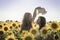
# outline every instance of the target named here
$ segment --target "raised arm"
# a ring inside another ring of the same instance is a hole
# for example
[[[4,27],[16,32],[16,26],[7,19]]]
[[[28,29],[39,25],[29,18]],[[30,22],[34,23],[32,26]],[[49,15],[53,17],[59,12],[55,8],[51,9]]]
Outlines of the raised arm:
[[[37,14],[36,10],[35,8],[33,15],[33,22]]]
[[[43,15],[47,13],[46,9],[45,8],[37,7],[36,7],[33,14],[33,22],[34,20],[39,13],[41,13]],[[37,13],[37,11],[38,11],[38,12]]]
[[[42,7],[36,7],[33,14],[33,22],[36,17],[38,13],[37,11]]]

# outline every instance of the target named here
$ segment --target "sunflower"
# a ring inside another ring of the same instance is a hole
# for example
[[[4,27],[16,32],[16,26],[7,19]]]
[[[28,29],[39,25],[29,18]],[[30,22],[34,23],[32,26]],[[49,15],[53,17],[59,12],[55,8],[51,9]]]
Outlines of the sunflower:
[[[60,29],[59,24],[57,21],[53,21],[50,26],[54,31],[59,30]]]
[[[23,30],[21,34],[22,39],[26,33],[27,35],[28,33],[28,31]]]
[[[0,30],[0,35],[1,37],[4,33],[4,31],[2,30]]]
[[[14,28],[16,25],[15,21],[12,25]]]
[[[37,29],[38,29],[39,25],[35,22],[32,22],[32,28]]]
[[[21,31],[21,22],[18,22],[18,26],[17,24],[18,27],[18,30]]]
[[[50,29],[51,28],[49,23],[45,23],[47,24],[44,26],[46,29]]]
[[[2,30],[0,30],[0,40],[5,40],[4,37],[4,31]]]
[[[41,30],[47,29],[45,30],[47,30],[50,35],[52,31],[53,31],[49,24],[47,22],[46,24]]]
[[[48,29],[45,28],[47,27],[43,27],[40,31],[40,33],[41,37],[45,38],[49,35],[50,31],[49,33]]]
[[[5,28],[3,28],[5,32],[9,31],[9,28],[7,24],[6,26],[3,27]]]
[[[54,38],[54,40],[60,40],[59,36],[57,35],[55,35]]]
[[[14,29],[14,30],[21,31],[21,27],[20,29],[17,25]]]
[[[34,40],[34,36],[30,33],[28,33],[24,35],[23,40]]]
[[[31,32],[35,37],[38,33],[38,29],[31,28],[30,30],[30,34]]]
[[[53,39],[56,40],[60,40],[60,32],[58,31],[54,33],[56,34],[53,35]]]
[[[9,37],[5,38],[5,40],[16,40],[15,37],[11,36],[7,36]]]
[[[47,32],[51,33],[53,30],[50,25],[52,24],[50,23],[51,24],[47,23],[46,24],[44,27],[49,31]]]
[[[9,26],[9,30],[13,30],[14,29],[13,26]]]
[[[16,40],[16,39],[13,33],[11,31],[5,39],[6,40]]]
[[[9,32],[9,28],[8,24],[3,26],[3,30],[6,32]]]
[[[2,23],[1,25],[0,23],[0,29],[4,28],[3,27]]]
[[[60,30],[58,30],[55,36],[55,40],[56,39],[60,40]]]

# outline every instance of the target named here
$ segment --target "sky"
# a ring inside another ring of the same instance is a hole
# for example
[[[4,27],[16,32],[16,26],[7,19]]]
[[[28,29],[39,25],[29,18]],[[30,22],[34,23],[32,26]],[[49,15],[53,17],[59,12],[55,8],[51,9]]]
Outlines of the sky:
[[[37,21],[38,16],[44,16],[45,17],[47,21],[57,21],[55,20],[60,21],[60,0],[0,0],[0,19],[1,21],[10,20],[16,21],[16,20],[21,22],[25,13],[26,12],[30,12],[33,16],[34,9],[39,6],[45,8],[47,12],[45,15],[43,15],[39,14],[36,18]]]

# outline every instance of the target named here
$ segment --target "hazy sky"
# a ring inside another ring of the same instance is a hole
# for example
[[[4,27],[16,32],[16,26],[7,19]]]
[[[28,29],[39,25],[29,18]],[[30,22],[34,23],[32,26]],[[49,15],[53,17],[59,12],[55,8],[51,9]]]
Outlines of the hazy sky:
[[[27,12],[31,12],[29,13],[33,14],[34,9],[39,6],[40,6],[46,9],[47,11],[48,12],[44,15],[41,15],[45,17],[47,21],[54,20],[60,21],[60,0],[0,0],[0,20],[4,21],[9,19],[10,20],[16,21],[14,20],[22,21],[24,13]],[[38,15],[39,16],[42,14]]]

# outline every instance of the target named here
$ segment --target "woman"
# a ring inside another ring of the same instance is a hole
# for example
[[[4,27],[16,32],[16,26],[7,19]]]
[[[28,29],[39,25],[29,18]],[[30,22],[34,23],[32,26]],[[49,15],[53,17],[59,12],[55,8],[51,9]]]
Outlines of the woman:
[[[46,20],[43,16],[39,16],[41,17],[38,17],[37,23],[39,26],[39,32],[40,30],[41,29],[45,26],[46,22]],[[37,40],[44,40],[44,38],[42,36],[41,38],[40,31],[35,38]]]
[[[37,21],[37,24],[39,24],[39,30],[45,26],[46,22],[46,21],[45,17],[41,16],[40,16]]]
[[[27,12],[24,14],[24,16],[23,21],[21,26],[21,30],[24,30],[29,31],[32,26],[32,17],[31,13]]]

